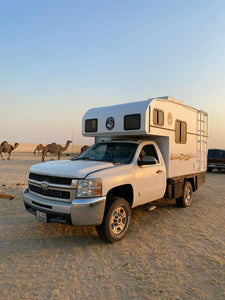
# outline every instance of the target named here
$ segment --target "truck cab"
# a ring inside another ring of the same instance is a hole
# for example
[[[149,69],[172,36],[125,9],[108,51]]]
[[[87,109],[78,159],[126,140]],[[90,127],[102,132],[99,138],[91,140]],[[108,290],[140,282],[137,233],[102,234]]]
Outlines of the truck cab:
[[[118,140],[111,140],[94,144],[78,158],[63,161],[53,162],[52,161],[35,165],[31,167],[29,177],[28,186],[24,191],[24,202],[26,210],[35,215],[39,221],[50,222],[57,222],[66,224],[81,225],[96,225],[97,230],[101,238],[110,242],[116,241],[122,238],[128,227],[131,216],[131,208],[163,197],[166,190],[166,170],[162,155],[157,145],[153,142],[148,141]],[[105,225],[104,219],[107,209],[111,207],[113,202],[116,207],[112,214],[115,217]],[[113,227],[111,234],[106,234],[107,229],[101,225]],[[116,206],[119,202],[119,208]]]
[[[103,194],[106,195],[116,189],[122,191],[123,187],[129,188],[131,190],[130,195],[130,199],[127,199],[132,207],[161,198],[164,196],[166,188],[166,170],[162,155],[158,147],[154,142],[144,141],[134,141],[130,140],[126,141],[118,140],[114,140],[97,143],[91,147],[82,155],[77,160],[109,162],[113,165],[109,168],[98,172],[101,173],[104,178]],[[88,176],[97,176],[96,171]]]

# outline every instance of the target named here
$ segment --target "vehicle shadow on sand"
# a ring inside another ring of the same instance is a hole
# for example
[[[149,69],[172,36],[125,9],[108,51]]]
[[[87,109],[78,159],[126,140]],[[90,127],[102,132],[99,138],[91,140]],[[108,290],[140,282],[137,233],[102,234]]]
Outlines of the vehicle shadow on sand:
[[[55,223],[43,223],[36,220],[29,216],[31,222],[27,222],[23,225],[24,229],[24,237],[27,241],[31,240],[38,247],[46,245],[53,248],[56,246],[64,245],[64,246],[73,244],[73,246],[77,244],[78,245],[99,244],[106,243],[99,238],[95,228],[95,226],[79,226],[67,225]],[[176,208],[175,200],[162,199],[157,201],[137,207],[132,210],[132,217],[129,229],[127,234],[124,238],[126,239],[129,238],[129,234],[137,234],[137,227],[140,226],[141,230],[144,230],[143,226],[151,227],[151,221],[155,220],[156,222],[157,218],[159,223],[161,217],[168,215],[168,213]],[[154,206],[154,209],[151,208]]]

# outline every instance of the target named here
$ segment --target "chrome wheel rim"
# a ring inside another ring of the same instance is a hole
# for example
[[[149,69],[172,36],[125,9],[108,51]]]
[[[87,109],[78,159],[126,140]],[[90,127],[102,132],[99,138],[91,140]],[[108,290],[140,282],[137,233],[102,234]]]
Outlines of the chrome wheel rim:
[[[192,200],[192,194],[191,187],[187,187],[185,190],[184,195],[184,197],[186,204],[190,204]]]
[[[112,215],[110,219],[110,227],[113,233],[116,235],[120,234],[124,229],[127,223],[127,220],[128,218],[126,210],[122,206],[117,208],[116,208]]]

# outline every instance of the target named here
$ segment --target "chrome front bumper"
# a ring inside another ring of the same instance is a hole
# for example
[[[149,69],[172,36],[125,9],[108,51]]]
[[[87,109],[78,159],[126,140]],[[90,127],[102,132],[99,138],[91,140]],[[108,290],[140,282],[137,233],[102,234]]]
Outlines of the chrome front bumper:
[[[36,214],[36,210],[44,212],[50,216],[54,215],[56,217],[51,219],[49,218],[49,222],[54,222],[50,220],[57,222],[57,217],[65,216],[70,217],[71,222],[74,225],[99,225],[102,223],[105,209],[106,197],[75,199],[71,203],[66,202],[54,201],[45,199],[35,195],[29,192],[28,188],[26,187],[23,193],[23,199],[26,210],[32,214]],[[66,221],[61,223],[70,223]]]

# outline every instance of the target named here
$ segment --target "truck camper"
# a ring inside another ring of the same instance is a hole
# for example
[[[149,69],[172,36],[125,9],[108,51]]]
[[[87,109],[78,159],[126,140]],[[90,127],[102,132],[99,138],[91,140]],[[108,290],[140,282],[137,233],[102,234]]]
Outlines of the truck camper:
[[[24,204],[27,211],[35,215],[38,220],[46,222],[57,222],[76,225],[95,225],[100,238],[109,242],[116,242],[122,239],[127,232],[131,218],[131,208],[151,202],[162,198],[175,199],[178,207],[189,207],[192,201],[193,194],[205,181],[205,173],[207,166],[208,117],[206,112],[186,105],[181,100],[168,96],[117,105],[90,109],[84,114],[82,122],[82,132],[84,136],[95,138],[95,143],[76,159],[38,164],[31,167],[28,184],[24,191]]]

